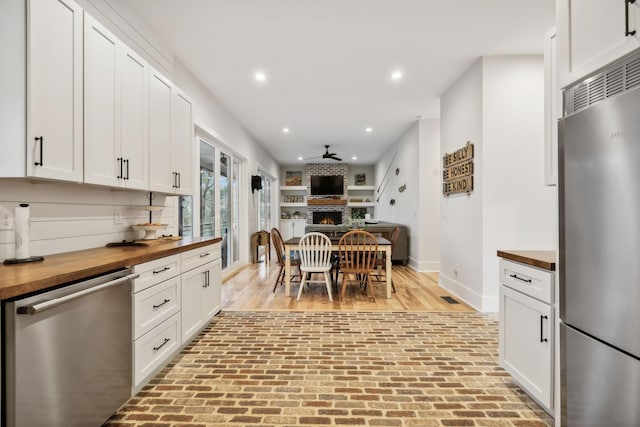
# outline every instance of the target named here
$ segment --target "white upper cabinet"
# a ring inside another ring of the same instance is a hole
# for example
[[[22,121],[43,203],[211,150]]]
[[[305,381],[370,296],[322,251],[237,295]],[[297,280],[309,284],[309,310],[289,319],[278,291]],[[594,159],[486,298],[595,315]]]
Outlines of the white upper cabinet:
[[[150,78],[149,130],[150,136],[150,190],[174,194],[191,195],[193,188],[192,166],[193,124],[192,102],[168,80],[158,73],[152,70]]]
[[[166,193],[174,193],[176,189],[176,178],[171,169],[171,154],[170,150],[172,135],[171,130],[172,100],[174,89],[172,83],[153,69],[150,74],[149,93],[149,127],[150,149],[150,190]]]
[[[563,88],[571,84],[630,52],[640,46],[640,1],[610,0],[557,0],[558,57],[559,77],[560,87]]]
[[[83,178],[83,67],[82,34],[83,10],[74,2],[67,0],[33,0],[28,3],[27,104],[27,176],[81,182]]]
[[[89,183],[139,189],[148,189],[148,155],[149,151],[147,118],[148,86],[148,68],[147,64],[93,18],[86,13],[84,26],[85,100],[84,110],[85,126],[85,182]]]
[[[193,189],[192,164],[193,126],[192,103],[186,95],[180,91],[176,89],[173,103],[171,152],[172,160],[172,170],[176,172],[178,180],[177,185],[177,193],[185,195],[190,195]]]
[[[123,160],[123,181],[126,188],[149,189],[149,122],[148,117],[149,111],[148,107],[149,95],[149,65],[123,44],[120,56],[121,61],[120,72],[121,79],[120,90],[120,153]]]
[[[85,82],[85,98],[84,109],[85,131],[85,182],[96,184],[117,186],[120,178],[119,173],[120,168],[115,159],[119,156],[119,148],[116,143],[116,139],[119,132],[120,118],[118,113],[119,95],[119,82],[117,76],[117,56],[118,42],[116,38],[89,15],[85,16],[84,44]]]

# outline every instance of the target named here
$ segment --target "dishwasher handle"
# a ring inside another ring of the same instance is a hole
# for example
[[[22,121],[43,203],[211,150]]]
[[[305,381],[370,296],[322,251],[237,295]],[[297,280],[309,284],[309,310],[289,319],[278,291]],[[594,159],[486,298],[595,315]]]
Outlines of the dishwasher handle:
[[[53,308],[65,303],[107,288],[113,287],[137,278],[141,275],[138,273],[133,273],[126,276],[121,277],[96,286],[85,289],[81,291],[46,301],[36,304],[18,307],[17,310],[17,314],[24,315],[34,315]]]

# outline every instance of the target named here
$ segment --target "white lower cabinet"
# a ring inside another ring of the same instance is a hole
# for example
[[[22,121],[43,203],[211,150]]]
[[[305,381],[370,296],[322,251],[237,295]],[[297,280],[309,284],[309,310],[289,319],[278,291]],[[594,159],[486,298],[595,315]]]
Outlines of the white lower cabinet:
[[[151,331],[138,339],[134,341],[133,352],[134,371],[133,376],[134,387],[140,386],[145,379],[156,372],[181,346],[180,329],[180,314],[176,313]]]
[[[184,344],[191,339],[210,319],[214,315],[220,311],[221,297],[220,272],[221,272],[221,260],[218,255],[217,259],[205,263],[182,274],[182,339]],[[194,255],[186,252],[183,256],[183,262]]]
[[[305,228],[307,224],[306,219],[281,219],[280,222],[280,231],[284,242],[294,237],[302,237],[305,233]]]
[[[531,295],[553,295],[553,272],[512,262],[501,260],[501,285],[499,291],[499,363],[511,375],[513,380],[548,412],[553,415],[554,401],[554,354],[555,332],[555,312],[550,300],[544,301],[535,298]],[[540,284],[551,289],[540,292]]]
[[[220,311],[221,297],[221,273],[220,243],[210,245],[133,266],[133,272],[141,274],[133,283],[132,339],[133,343],[133,376],[132,393],[139,391],[150,378],[159,372],[178,351],[205,326],[212,317]]]

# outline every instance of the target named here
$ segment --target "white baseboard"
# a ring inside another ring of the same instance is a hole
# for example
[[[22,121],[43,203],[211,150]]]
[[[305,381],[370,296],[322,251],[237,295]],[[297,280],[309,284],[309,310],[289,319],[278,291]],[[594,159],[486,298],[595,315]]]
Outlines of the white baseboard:
[[[484,296],[471,289],[459,282],[441,273],[440,273],[439,278],[440,286],[463,300],[477,310],[484,313],[497,312],[498,310],[498,296]]]
[[[440,265],[439,261],[418,261],[413,258],[409,258],[409,266],[416,271],[421,272],[440,272]]]

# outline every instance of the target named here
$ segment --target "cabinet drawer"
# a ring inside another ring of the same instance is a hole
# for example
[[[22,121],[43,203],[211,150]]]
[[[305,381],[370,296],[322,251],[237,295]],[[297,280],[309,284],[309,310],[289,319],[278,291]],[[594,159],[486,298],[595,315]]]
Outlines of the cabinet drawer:
[[[220,257],[220,244],[214,244],[185,252],[181,254],[181,261],[182,271],[185,272],[199,266],[204,265],[204,264]]]
[[[180,346],[180,313],[176,313],[171,317],[146,334],[134,341],[134,386],[137,386],[157,368],[163,364]]]
[[[501,283],[509,287],[548,304],[554,304],[554,272],[503,259],[500,259],[499,266],[499,279]]]
[[[166,281],[134,294],[133,309],[133,335],[134,339],[138,338],[180,310],[181,304],[180,277],[175,277]]]
[[[163,281],[176,276],[181,273],[180,255],[174,255],[166,257],[133,266],[133,273],[139,273],[140,277],[134,280],[133,293],[138,292]]]

